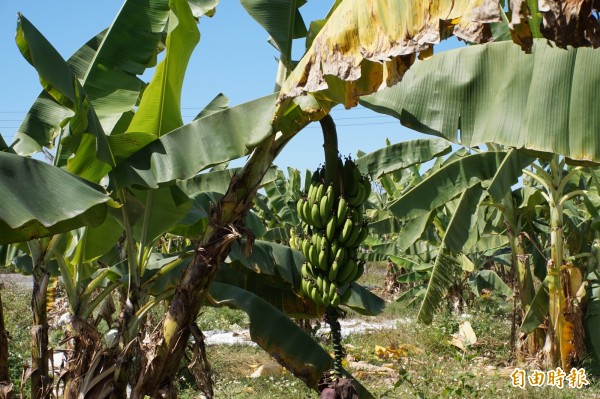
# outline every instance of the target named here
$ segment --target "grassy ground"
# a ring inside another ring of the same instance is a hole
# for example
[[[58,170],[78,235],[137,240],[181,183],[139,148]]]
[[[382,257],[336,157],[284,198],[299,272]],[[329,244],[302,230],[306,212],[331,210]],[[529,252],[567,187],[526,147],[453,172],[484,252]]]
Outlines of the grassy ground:
[[[348,369],[378,398],[537,398],[541,399],[594,398],[600,397],[600,387],[597,381],[589,378],[593,386],[583,389],[547,387],[541,388],[529,387],[525,390],[511,386],[510,373],[513,369],[508,345],[510,304],[499,298],[480,298],[469,310],[469,318],[443,313],[438,315],[430,327],[413,322],[417,311],[391,301],[380,319],[398,320],[396,328],[351,335],[344,342],[348,355]],[[211,346],[207,351],[214,372],[215,392],[217,398],[279,398],[317,398],[317,394],[305,387],[303,383],[286,372],[267,377],[253,378],[248,377],[258,366],[274,361],[260,348],[249,346]],[[22,363],[27,360],[29,351],[29,329],[31,318],[28,309],[30,299],[27,291],[12,289],[2,290],[7,328],[12,337],[10,344],[12,379],[16,383],[20,380]],[[200,325],[205,330],[247,327],[248,319],[242,312],[224,308],[207,308],[200,317]],[[478,338],[477,343],[463,352],[450,344],[450,334],[458,331],[458,326],[464,320],[469,320]],[[371,286],[382,286],[383,269],[374,267],[361,283]],[[195,399],[197,395],[191,380],[182,375],[180,398]],[[51,331],[51,345],[57,345],[61,337],[61,331]],[[332,351],[326,336],[320,336],[323,346]],[[348,317],[357,318],[352,312]]]

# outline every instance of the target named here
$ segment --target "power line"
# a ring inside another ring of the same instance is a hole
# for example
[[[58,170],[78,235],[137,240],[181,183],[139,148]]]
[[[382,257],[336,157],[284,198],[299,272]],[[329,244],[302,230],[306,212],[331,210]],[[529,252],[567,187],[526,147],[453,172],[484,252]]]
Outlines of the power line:
[[[381,122],[365,123],[345,124],[336,124],[336,127],[361,126],[379,125],[390,124],[398,124],[399,126],[399,121],[392,121],[388,122]],[[320,128],[320,126],[307,126],[306,129]]]

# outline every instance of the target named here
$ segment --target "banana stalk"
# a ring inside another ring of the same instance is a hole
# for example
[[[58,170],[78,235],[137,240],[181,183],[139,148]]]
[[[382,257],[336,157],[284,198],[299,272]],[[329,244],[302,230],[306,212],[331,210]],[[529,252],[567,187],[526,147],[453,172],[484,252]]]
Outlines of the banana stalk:
[[[550,327],[547,332],[553,335],[551,340],[548,336],[544,348],[547,368],[553,368],[559,364],[567,373],[578,360],[577,341],[576,330],[577,316],[574,310],[577,306],[574,301],[573,285],[580,285],[576,281],[572,284],[572,275],[575,276],[575,271],[565,264],[565,244],[563,226],[563,207],[565,202],[572,197],[581,193],[580,191],[573,192],[563,195],[564,189],[568,181],[580,168],[575,168],[563,178],[562,176],[566,161],[555,154],[550,163],[550,174],[534,163],[537,174],[525,170],[526,174],[541,184],[545,189],[544,195],[550,209],[551,243],[551,258],[548,263],[548,273],[547,278],[548,284]],[[575,277],[574,280],[582,280]]]
[[[31,306],[33,317],[33,325],[31,331],[31,352],[32,356],[31,395],[32,399],[42,399],[49,398],[52,388],[52,381],[48,373],[49,372],[48,365],[49,360],[48,345],[48,332],[47,309],[46,303],[47,297],[47,289],[50,276],[47,267],[48,258],[52,247],[57,242],[58,236],[54,236],[50,240],[44,239],[31,240],[28,244],[33,264],[33,289],[31,302]]]
[[[0,383],[10,383],[9,369],[8,360],[8,333],[5,328],[1,292],[3,288],[0,283]]]

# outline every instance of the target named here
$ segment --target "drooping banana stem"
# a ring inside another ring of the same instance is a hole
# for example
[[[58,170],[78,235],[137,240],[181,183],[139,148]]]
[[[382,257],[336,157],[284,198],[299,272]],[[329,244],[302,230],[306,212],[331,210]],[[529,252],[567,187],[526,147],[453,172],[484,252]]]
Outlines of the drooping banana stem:
[[[321,119],[320,122],[324,139],[324,145],[323,143],[325,158],[325,179],[326,184],[333,184],[334,197],[338,198],[340,194],[340,172],[338,166],[338,144],[336,127],[332,117],[328,115]]]
[[[325,176],[326,184],[333,184],[334,196],[336,199],[340,194],[340,172],[338,166],[338,144],[336,127],[332,117],[329,114],[320,121],[324,139],[325,169]],[[330,306],[326,309],[325,318],[326,322],[330,325],[333,347],[334,347],[334,371],[338,376],[342,374],[342,361],[345,355],[342,344],[341,326],[338,320],[338,313],[336,308]]]
[[[342,362],[345,356],[345,352],[342,345],[342,341],[341,326],[338,319],[338,314],[337,309],[331,306],[327,308],[325,315],[325,321],[329,324],[331,332],[332,341],[334,350],[334,371],[338,376],[342,376]]]

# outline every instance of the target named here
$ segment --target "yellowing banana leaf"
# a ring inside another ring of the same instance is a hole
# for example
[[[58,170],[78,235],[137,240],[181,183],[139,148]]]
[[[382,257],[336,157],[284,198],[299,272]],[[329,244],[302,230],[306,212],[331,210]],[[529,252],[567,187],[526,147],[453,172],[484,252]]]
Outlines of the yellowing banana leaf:
[[[95,226],[101,223],[106,218],[107,204],[111,199],[100,187],[43,162],[0,151],[0,213],[0,244],[30,240],[36,238],[64,232],[86,225]]]
[[[169,0],[169,6],[171,10],[168,26],[168,33],[166,43],[166,55],[164,60],[159,64],[153,77],[148,86],[144,91],[139,107],[129,127],[127,132],[139,132],[150,133],[159,137],[183,125],[180,106],[182,88],[186,69],[192,53],[200,39],[200,34],[198,30],[195,18],[186,0]]]
[[[448,154],[451,150],[451,146],[448,141],[440,139],[420,139],[391,145],[360,157],[356,160],[356,164],[362,174],[368,174],[373,178],[377,178],[385,173],[389,173],[418,164],[429,161],[434,158]]]
[[[358,97],[397,83],[416,58],[418,52],[430,52],[432,45],[453,34],[469,42],[485,42],[491,38],[489,30],[483,24],[500,20],[499,3],[491,0],[463,1],[438,0],[429,2],[418,0],[346,0],[339,4],[312,42],[311,47],[282,87],[280,102],[308,93],[316,93],[316,97],[350,106],[356,105]]]
[[[600,141],[595,132],[600,123],[600,115],[589,108],[600,100],[600,92],[597,88],[600,81],[600,53],[586,48],[564,50],[548,46],[545,40],[535,40],[532,55],[525,54],[510,42],[494,43],[444,52],[415,65],[400,84],[363,99],[362,104],[379,112],[394,116],[410,128],[468,146],[480,145],[489,142],[520,148],[559,154],[575,159],[600,161]]]
[[[116,167],[111,174],[113,183],[118,187],[136,186],[150,188],[155,188],[160,184],[191,178],[201,171],[211,166],[244,156],[263,140],[272,134],[271,120],[275,104],[275,95],[270,95],[196,120],[177,129],[161,137],[140,150]]]
[[[294,322],[267,302],[247,291],[231,285],[214,282],[211,286],[209,292],[214,299],[227,305],[241,310],[248,314],[250,321],[250,333],[252,340],[260,346],[310,388],[316,389],[318,381],[324,372],[332,368],[333,360],[325,350]],[[368,399],[375,398],[355,378],[351,380],[361,399]]]

